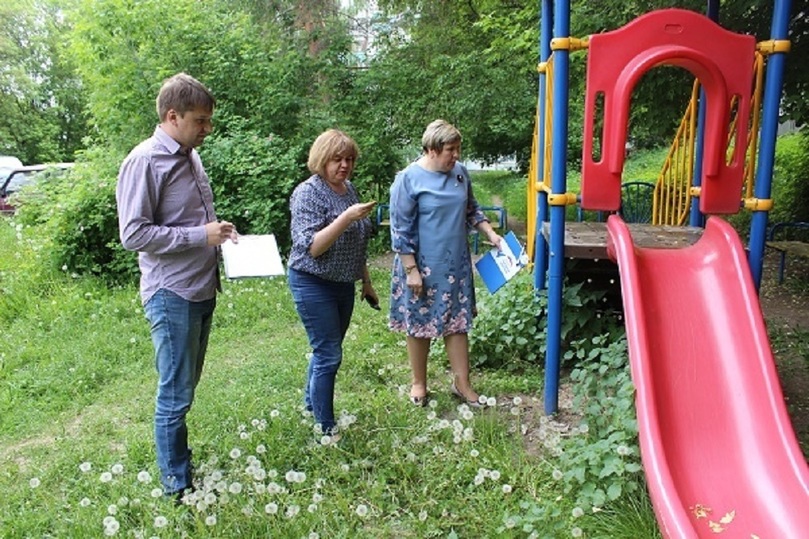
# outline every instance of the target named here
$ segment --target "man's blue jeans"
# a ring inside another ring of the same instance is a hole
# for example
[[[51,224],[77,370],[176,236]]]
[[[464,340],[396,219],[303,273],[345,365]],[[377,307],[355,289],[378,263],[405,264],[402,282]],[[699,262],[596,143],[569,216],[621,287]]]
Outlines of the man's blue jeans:
[[[199,302],[190,302],[167,290],[161,289],[152,296],[144,307],[146,317],[151,325],[151,334],[155,350],[155,361],[158,374],[158,383],[154,421],[156,450],[162,485],[166,494],[178,493],[192,486],[191,453],[188,447],[188,435],[186,423],[186,415],[192,405],[196,388],[202,372],[216,299]]]
[[[312,411],[316,420],[324,432],[329,432],[335,425],[333,400],[336,376],[342,360],[342,344],[350,322],[354,306],[355,287],[353,282],[347,283],[329,281],[313,275],[290,268],[288,272],[288,281],[296,307],[307,333],[312,352],[307,372],[304,394],[306,408]]]

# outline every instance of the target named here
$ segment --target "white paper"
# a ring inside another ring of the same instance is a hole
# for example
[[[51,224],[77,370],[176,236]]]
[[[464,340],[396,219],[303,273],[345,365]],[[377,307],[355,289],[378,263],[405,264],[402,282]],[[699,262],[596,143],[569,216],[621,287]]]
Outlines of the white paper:
[[[274,235],[245,235],[239,236],[237,244],[228,239],[221,247],[224,261],[226,278],[232,279],[246,277],[259,277],[284,275],[285,271],[283,265]]]

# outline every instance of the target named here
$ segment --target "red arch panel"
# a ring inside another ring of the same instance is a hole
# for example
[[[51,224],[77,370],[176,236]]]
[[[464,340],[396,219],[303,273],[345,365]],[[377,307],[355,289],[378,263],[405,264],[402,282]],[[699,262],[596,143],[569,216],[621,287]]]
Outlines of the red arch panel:
[[[700,210],[705,213],[734,213],[739,210],[744,172],[744,144],[737,145],[729,162],[725,158],[729,127],[731,97],[738,96],[738,119],[735,125],[737,141],[746,141],[752,90],[755,37],[729,32],[699,13],[680,9],[667,9],[647,13],[615,31],[591,36],[588,55],[581,200],[582,208],[615,211],[620,207],[620,190],[632,90],[642,75],[650,69],[662,65],[672,65],[684,68],[699,78],[707,98],[704,158]],[[601,156],[597,162],[593,157],[597,98],[603,96],[603,127]]]

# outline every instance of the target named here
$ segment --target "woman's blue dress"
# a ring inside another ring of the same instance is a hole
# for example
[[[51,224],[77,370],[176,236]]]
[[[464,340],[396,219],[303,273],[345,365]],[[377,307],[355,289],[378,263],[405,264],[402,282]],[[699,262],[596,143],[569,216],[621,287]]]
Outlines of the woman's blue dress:
[[[458,163],[449,173],[428,171],[415,162],[398,173],[391,189],[390,214],[392,249],[397,255],[394,260],[391,286],[389,327],[393,330],[405,332],[411,337],[430,338],[469,332],[476,309],[472,266],[468,238],[470,229],[486,219],[475,198],[467,170]],[[423,289],[420,297],[414,297],[406,284],[406,275],[399,254],[414,254],[423,282]]]

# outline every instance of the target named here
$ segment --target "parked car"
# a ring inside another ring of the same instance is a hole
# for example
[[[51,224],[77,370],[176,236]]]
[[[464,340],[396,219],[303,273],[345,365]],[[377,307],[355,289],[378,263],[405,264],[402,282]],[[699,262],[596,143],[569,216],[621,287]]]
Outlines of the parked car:
[[[6,179],[13,170],[19,168],[23,166],[23,164],[18,158],[11,156],[0,156],[0,186],[4,183]]]
[[[61,173],[73,167],[73,163],[55,163],[51,164],[42,164],[16,167],[9,172],[5,179],[0,180],[0,214],[13,214],[16,209],[12,204],[9,198],[23,187],[33,183],[46,176],[53,173]]]

